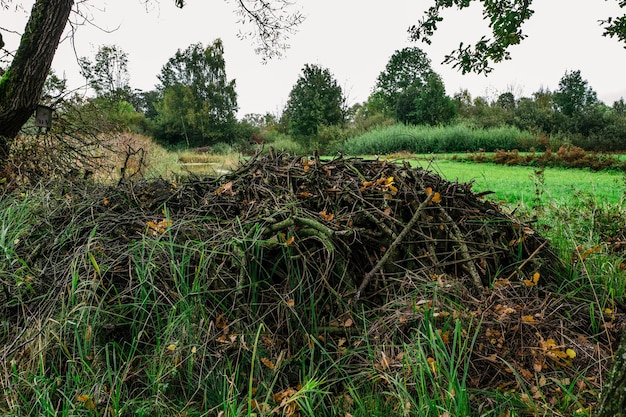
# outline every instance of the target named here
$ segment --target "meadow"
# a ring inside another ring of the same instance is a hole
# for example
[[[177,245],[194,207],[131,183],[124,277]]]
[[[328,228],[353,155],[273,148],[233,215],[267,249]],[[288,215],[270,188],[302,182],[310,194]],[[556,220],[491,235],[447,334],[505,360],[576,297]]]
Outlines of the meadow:
[[[611,204],[618,204],[624,199],[624,173],[609,171],[595,172],[584,169],[544,168],[517,166],[507,166],[492,164],[477,164],[469,162],[461,162],[447,158],[426,155],[410,158],[412,165],[433,170],[450,181],[473,182],[476,192],[494,191],[493,197],[498,201],[514,206],[519,204],[529,206],[537,203],[536,199],[542,199],[545,203],[560,204],[566,204],[576,197],[586,195],[600,202]]]
[[[222,178],[195,180],[185,186],[185,163],[206,163],[213,175],[217,169],[237,169],[237,153],[221,157],[159,151],[146,170],[151,179],[116,189],[91,183],[47,184],[11,193],[5,192],[0,200],[0,277],[3,286],[2,355],[0,412],[5,415],[172,416],[438,416],[591,415],[610,362],[611,329],[620,319],[615,306],[622,301],[626,286],[624,242],[626,186],[623,173],[570,169],[505,166],[454,160],[448,156],[397,154],[379,159],[429,168],[450,181],[471,182],[473,192],[494,191],[484,198],[501,203],[502,210],[529,225],[525,233],[545,236],[565,266],[559,281],[548,285],[542,275],[513,285],[505,283],[507,276],[495,276],[490,291],[498,302],[478,308],[444,276],[416,276],[410,288],[402,288],[377,309],[357,308],[318,278],[329,273],[323,262],[310,269],[304,258],[338,261],[339,251],[324,259],[325,229],[306,221],[318,251],[300,253],[289,236],[294,225],[268,222],[267,218],[296,210],[295,204],[263,214],[264,228],[256,222],[226,220],[207,210],[202,201],[232,196],[234,184]],[[504,329],[516,328],[507,318],[535,304],[532,317],[519,313],[519,326],[531,326],[537,334],[545,331],[550,314],[559,318],[562,332],[585,327],[588,336],[545,340],[518,353],[506,352]],[[474,380],[479,365],[515,356],[532,362],[530,367],[501,360],[502,375],[509,375],[505,386],[482,388]],[[277,256],[274,266],[261,263],[262,257]],[[410,328],[405,334],[397,328],[409,317]],[[286,234],[266,237],[267,230],[284,230]],[[394,335],[393,343],[381,344],[385,334]],[[267,285],[279,276],[285,287]],[[287,333],[271,332],[277,322]],[[485,348],[498,355],[480,358]]]

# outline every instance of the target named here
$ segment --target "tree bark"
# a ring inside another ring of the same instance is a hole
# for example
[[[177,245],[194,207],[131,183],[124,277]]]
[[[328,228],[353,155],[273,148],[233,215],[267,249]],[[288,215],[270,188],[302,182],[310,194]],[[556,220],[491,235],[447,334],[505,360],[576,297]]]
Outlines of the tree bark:
[[[614,361],[608,378],[601,390],[601,397],[596,415],[598,417],[622,417],[626,416],[626,331],[624,331],[619,345],[614,357]]]
[[[0,165],[8,154],[10,140],[16,137],[22,127],[33,113],[39,99],[56,51],[73,6],[75,0],[36,0],[16,54],[10,66],[0,80]]]

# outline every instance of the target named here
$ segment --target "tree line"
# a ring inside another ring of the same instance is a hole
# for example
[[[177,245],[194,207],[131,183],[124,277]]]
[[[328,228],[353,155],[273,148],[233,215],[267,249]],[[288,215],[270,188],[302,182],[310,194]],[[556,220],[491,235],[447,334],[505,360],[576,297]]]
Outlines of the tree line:
[[[291,138],[305,149],[329,150],[336,143],[375,127],[396,123],[431,126],[462,123],[478,128],[511,126],[543,136],[558,136],[559,140],[592,151],[620,151],[626,149],[626,111],[623,97],[609,106],[598,99],[597,94],[578,70],[566,71],[555,90],[541,89],[526,97],[518,97],[510,90],[491,98],[473,96],[465,89],[448,96],[443,80],[433,69],[426,53],[416,46],[395,51],[375,81],[372,92],[366,101],[349,106],[341,88],[330,70],[319,65],[306,64],[290,93],[286,105],[281,114],[250,114],[237,121],[237,102],[236,81],[227,77],[223,43],[218,39],[209,45],[194,44],[176,52],[162,68],[158,76],[159,84],[151,91],[136,91],[131,86],[127,68],[128,56],[119,46],[102,45],[93,59],[81,58],[82,72],[95,94],[88,102],[108,120],[107,128],[133,130],[151,135],[162,144],[202,147],[224,144],[245,149],[254,137],[258,141],[270,141],[277,132]]]

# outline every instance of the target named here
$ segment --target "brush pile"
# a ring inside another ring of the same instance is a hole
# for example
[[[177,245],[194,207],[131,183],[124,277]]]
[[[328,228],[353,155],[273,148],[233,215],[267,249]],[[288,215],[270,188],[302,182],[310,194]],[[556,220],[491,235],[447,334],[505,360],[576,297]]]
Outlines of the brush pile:
[[[286,387],[302,383],[302,361],[291,359],[321,344],[342,367],[329,366],[325,379],[341,371],[358,379],[366,366],[381,373],[404,372],[403,350],[419,333],[431,329],[431,336],[454,352],[453,340],[471,344],[471,354],[457,358],[459,367],[467,369],[468,387],[515,391],[521,382],[542,381],[542,395],[558,395],[562,385],[576,377],[579,392],[594,392],[609,364],[598,359],[607,357],[618,331],[610,326],[615,314],[607,318],[602,334],[592,334],[588,307],[554,296],[551,290],[566,286],[566,268],[539,234],[472,190],[472,184],[445,181],[433,172],[386,160],[336,159],[329,161],[272,154],[253,157],[236,171],[218,178],[191,178],[179,184],[157,180],[67,189],[52,199],[44,220],[20,242],[21,268],[29,266],[29,285],[5,287],[2,316],[10,323],[1,354],[19,367],[31,356],[28,327],[34,323],[52,325],[62,303],[82,285],[82,304],[101,307],[98,328],[89,327],[89,343],[96,358],[109,341],[134,346],[133,369],[123,383],[137,390],[155,345],[167,344],[159,319],[167,316],[184,301],[190,308],[194,331],[169,334],[172,356],[183,346],[194,346],[193,352],[217,363],[227,357],[235,363],[257,341],[268,372],[280,370],[279,386]],[[185,366],[190,357],[180,357],[176,363],[187,377],[169,381],[171,390],[186,391],[199,365]],[[347,353],[366,346],[376,354],[377,363],[364,363],[366,357]],[[135,294],[140,291],[150,303],[138,305]],[[79,329],[64,336],[74,338],[88,330]],[[77,342],[59,341],[67,349]],[[60,370],[69,366],[56,358]],[[339,382],[333,389],[342,396]]]

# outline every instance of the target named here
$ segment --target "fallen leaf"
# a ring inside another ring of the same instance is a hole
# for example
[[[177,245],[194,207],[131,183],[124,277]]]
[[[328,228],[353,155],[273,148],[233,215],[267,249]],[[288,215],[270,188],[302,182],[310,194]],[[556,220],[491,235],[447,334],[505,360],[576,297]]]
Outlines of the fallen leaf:
[[[267,367],[272,370],[276,369],[275,368],[275,364],[270,360],[266,358],[261,358],[261,362]]]
[[[323,219],[327,221],[332,221],[334,218],[334,214],[332,213],[328,213],[324,210],[320,212],[319,213],[322,218]]]
[[[283,242],[283,246],[288,247],[293,245],[295,241],[295,236],[292,235]]]
[[[528,380],[532,380],[533,376],[533,375],[531,372],[524,368],[520,368],[520,372],[523,377]]]
[[[379,365],[380,369],[385,370],[389,369],[393,362],[394,361],[385,354],[387,353],[382,352],[382,357],[380,363],[379,361]]]
[[[215,320],[215,324],[216,328],[221,329],[227,329],[228,325],[226,320],[225,319],[225,313],[223,313],[219,315],[218,316]]]
[[[216,190],[215,194],[220,195],[223,193],[229,195],[234,195],[234,193],[232,189],[233,185],[233,181],[229,181],[228,183],[223,184]]]

